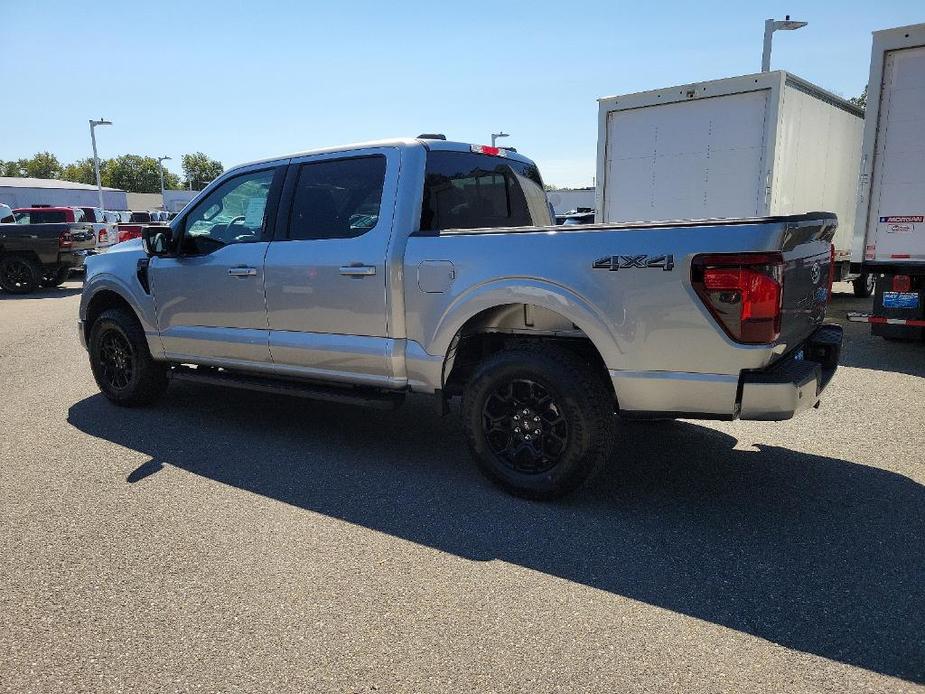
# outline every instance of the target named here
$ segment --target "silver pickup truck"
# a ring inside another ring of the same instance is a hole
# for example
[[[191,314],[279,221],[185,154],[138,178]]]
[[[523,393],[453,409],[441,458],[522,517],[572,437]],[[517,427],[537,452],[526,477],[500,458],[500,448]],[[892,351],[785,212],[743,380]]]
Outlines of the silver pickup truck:
[[[610,456],[617,418],[785,419],[814,406],[836,370],[841,343],[841,328],[822,324],[830,292],[835,217],[827,212],[775,218],[553,227],[540,173],[531,160],[508,150],[423,136],[305,152],[236,167],[212,183],[168,226],[148,226],[142,236],[89,259],[77,326],[100,390],[118,405],[150,404],[175,379],[372,405],[396,406],[408,392],[433,394],[443,412],[452,397],[462,396],[461,414],[472,454],[487,475],[510,492],[533,498],[552,498],[576,488]]]

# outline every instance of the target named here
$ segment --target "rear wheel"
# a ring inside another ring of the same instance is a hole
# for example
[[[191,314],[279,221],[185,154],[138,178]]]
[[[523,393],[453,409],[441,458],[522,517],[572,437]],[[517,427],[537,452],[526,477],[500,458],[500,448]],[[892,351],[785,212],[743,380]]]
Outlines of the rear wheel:
[[[0,285],[5,291],[15,294],[24,294],[32,292],[38,287],[42,277],[42,270],[39,264],[30,258],[18,256],[6,256],[0,259]]]
[[[861,298],[868,298],[874,293],[876,279],[874,274],[869,273],[864,273],[852,281],[854,296]]]
[[[144,405],[152,402],[162,395],[168,385],[166,364],[155,361],[151,356],[143,330],[134,315],[124,309],[114,308],[103,312],[90,328],[89,353],[93,375],[102,393],[116,404],[126,406]]]
[[[479,366],[466,388],[463,403],[463,419],[469,447],[483,473],[511,494],[534,499],[550,499],[564,495],[577,488],[603,466],[612,447],[615,426],[614,397],[599,374],[575,354],[555,346],[537,345],[516,348],[493,354]]]
[[[50,288],[59,286],[68,279],[70,272],[68,267],[62,267],[47,273],[42,277],[41,286]]]

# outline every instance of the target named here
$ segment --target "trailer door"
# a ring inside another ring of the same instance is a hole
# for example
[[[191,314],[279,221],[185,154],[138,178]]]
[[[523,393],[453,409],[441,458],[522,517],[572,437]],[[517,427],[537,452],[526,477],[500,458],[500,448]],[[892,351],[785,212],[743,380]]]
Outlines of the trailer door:
[[[769,89],[612,112],[608,115],[603,209],[605,222],[759,216],[765,214],[765,154]]]
[[[866,261],[925,261],[925,47],[889,51],[885,57],[877,132],[868,229],[872,232],[866,242]]]

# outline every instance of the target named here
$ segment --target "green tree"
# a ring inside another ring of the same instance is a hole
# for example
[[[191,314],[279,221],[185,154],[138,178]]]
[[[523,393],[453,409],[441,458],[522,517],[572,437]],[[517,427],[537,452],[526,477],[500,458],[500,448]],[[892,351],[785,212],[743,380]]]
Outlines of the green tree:
[[[224,167],[219,161],[212,159],[202,152],[196,152],[192,154],[184,154],[181,159],[181,163],[184,175],[184,186],[198,191],[223,173]]]
[[[0,161],[0,176],[9,177],[20,177],[24,176],[24,165],[26,160],[19,160],[15,161]]]
[[[46,151],[37,153],[30,159],[20,160],[24,176],[29,177],[48,179],[60,178],[63,168],[59,160],[51,153]]]
[[[850,102],[858,106],[863,109],[866,109],[866,105],[868,93],[868,87],[866,84],[861,94],[857,97],[853,97],[849,99]]]
[[[94,167],[92,158],[86,158],[65,166],[62,175],[63,179],[69,181],[83,183],[92,185],[96,183]],[[107,161],[102,159],[101,164],[101,180],[103,185],[108,185],[105,174]]]
[[[101,169],[101,177],[103,184],[130,192],[147,193],[160,192],[160,167],[156,158],[136,155],[124,155],[105,161]],[[165,170],[164,175],[164,183],[166,189],[179,187],[179,177]]]

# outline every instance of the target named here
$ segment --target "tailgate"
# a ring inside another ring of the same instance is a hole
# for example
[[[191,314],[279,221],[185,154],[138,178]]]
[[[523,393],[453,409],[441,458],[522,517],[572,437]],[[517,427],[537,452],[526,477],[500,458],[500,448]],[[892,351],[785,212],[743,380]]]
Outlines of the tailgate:
[[[781,331],[779,341],[787,344],[788,348],[796,346],[807,338],[822,324],[830,296],[831,242],[837,228],[837,218],[833,215],[821,213],[816,215],[807,215],[808,219],[787,222],[781,249],[784,261],[783,276],[783,290],[781,304]]]
[[[70,226],[69,230],[71,235],[72,243],[71,249],[75,251],[85,251],[94,250],[96,246],[96,239],[93,227],[89,224],[75,224]]]

